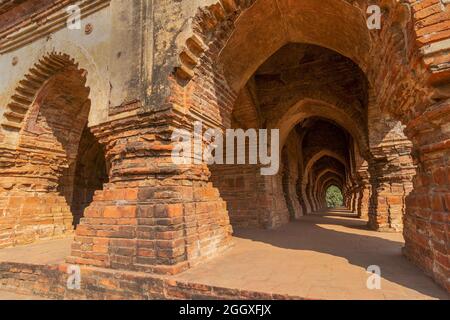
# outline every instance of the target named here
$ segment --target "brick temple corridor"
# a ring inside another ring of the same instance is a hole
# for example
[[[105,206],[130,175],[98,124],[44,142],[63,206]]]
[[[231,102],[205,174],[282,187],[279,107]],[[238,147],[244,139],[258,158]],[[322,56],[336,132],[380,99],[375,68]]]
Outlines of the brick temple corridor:
[[[363,220],[355,218],[347,210],[335,210],[314,215],[306,216],[277,230],[243,229],[235,229],[235,246],[224,256],[194,268],[178,276],[180,279],[213,285],[299,296],[314,299],[449,299],[448,294],[408,261],[400,252],[404,242],[401,234],[370,231]],[[381,290],[367,290],[366,283],[369,275],[365,269],[371,265],[380,265],[382,274]]]
[[[266,230],[247,228],[235,229],[234,246],[222,256],[211,260],[176,276],[168,277],[173,280],[239,290],[272,293],[314,299],[449,299],[448,294],[407,260],[400,252],[404,242],[401,234],[376,232],[368,229],[365,222],[344,209],[338,209],[303,217],[276,230]],[[71,237],[57,240],[44,241],[31,245],[0,250],[0,263],[8,262],[55,265],[63,263],[65,256],[70,254]],[[367,290],[366,283],[369,275],[365,269],[370,265],[379,265],[382,273],[381,290]],[[0,299],[31,299],[30,295],[19,295],[1,291]]]
[[[418,299],[449,298],[450,289],[450,1],[436,0],[402,1],[388,0],[207,0],[161,1],[134,0],[0,0],[0,147],[0,290],[53,299],[281,299]],[[368,267],[381,267],[381,290],[367,289]],[[349,210],[325,211],[329,207],[345,207]]]

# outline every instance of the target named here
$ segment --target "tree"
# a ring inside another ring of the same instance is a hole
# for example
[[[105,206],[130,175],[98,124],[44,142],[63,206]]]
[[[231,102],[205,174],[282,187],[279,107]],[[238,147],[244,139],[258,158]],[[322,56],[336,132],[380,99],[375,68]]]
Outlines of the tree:
[[[343,196],[341,191],[338,187],[333,185],[328,188],[326,194],[326,198],[327,206],[330,208],[334,208],[343,206]]]

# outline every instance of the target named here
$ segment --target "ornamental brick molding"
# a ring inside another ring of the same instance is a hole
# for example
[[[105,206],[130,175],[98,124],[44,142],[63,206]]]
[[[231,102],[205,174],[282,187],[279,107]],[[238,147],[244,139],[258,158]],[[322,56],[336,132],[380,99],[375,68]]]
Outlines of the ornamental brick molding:
[[[4,118],[0,125],[7,131],[20,131],[25,117],[32,104],[35,100],[38,92],[45,82],[57,73],[69,65],[73,63],[68,56],[63,55],[63,54],[51,53],[40,60],[29,72],[19,84],[19,86],[15,89],[16,93],[11,98],[11,102],[6,105],[6,110],[3,115]]]

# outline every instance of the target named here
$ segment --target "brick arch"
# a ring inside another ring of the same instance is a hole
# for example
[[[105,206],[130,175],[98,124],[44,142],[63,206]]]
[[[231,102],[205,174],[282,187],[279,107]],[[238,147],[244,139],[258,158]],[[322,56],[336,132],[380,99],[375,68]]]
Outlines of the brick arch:
[[[101,190],[108,179],[108,167],[105,160],[104,148],[88,128],[89,115],[91,111],[90,88],[86,86],[88,73],[78,65],[69,55],[53,52],[41,58],[30,71],[18,90],[19,93],[27,94],[31,97],[24,106],[25,114],[18,120],[17,135],[17,144],[11,152],[16,160],[7,163],[0,172],[0,195],[7,199],[2,210],[9,211],[14,220],[13,227],[4,231],[8,236],[9,246],[22,241],[33,241],[42,237],[49,238],[66,234],[71,234],[83,215],[83,211],[93,199],[94,192]],[[17,234],[17,229],[24,230]]]
[[[345,179],[343,174],[333,168],[327,168],[323,170],[316,176],[315,181],[315,183],[313,187],[314,192],[316,195],[320,194],[320,190],[321,180],[324,176],[325,178],[327,174],[332,174],[338,176],[343,180]]]
[[[271,37],[273,33],[263,32],[269,30],[279,32],[285,29],[286,24],[281,25],[278,20],[282,15],[290,19],[297,16],[306,16],[308,12],[316,13],[323,12],[323,8],[328,7],[335,17],[329,20],[330,15],[326,12],[317,19],[317,14],[311,15],[315,21],[300,21],[291,25],[291,29],[308,30],[313,32],[302,32],[298,34],[292,34],[292,30],[284,35],[284,42],[299,42],[314,43],[329,48],[357,61],[363,70],[367,71],[370,50],[374,49],[372,42],[378,39],[368,32],[366,25],[366,10],[369,5],[376,4],[380,5],[384,10],[383,14],[389,21],[392,34],[397,40],[392,48],[401,58],[408,59],[406,48],[412,40],[407,38],[401,28],[406,28],[414,33],[413,27],[409,22],[417,9],[394,0],[362,1],[350,3],[343,0],[325,0],[320,3],[310,0],[296,3],[291,1],[253,0],[220,0],[213,4],[199,8],[192,21],[184,31],[180,40],[178,65],[176,67],[176,74],[181,78],[191,80],[195,75],[195,70],[200,63],[201,57],[211,46],[222,45],[226,42],[232,42],[231,37],[236,30],[241,27],[251,27],[259,32],[254,32],[255,40],[249,40],[262,42],[260,37]],[[320,33],[324,30],[330,31],[327,39],[320,39]],[[252,16],[256,16],[261,24],[255,25],[253,19],[245,19]],[[268,19],[267,15],[276,12],[275,19]],[[228,53],[221,51],[217,51],[222,57]],[[355,38],[361,45],[355,46]],[[342,43],[344,36],[350,36]],[[352,29],[346,30],[349,24]],[[322,28],[316,28],[320,23]],[[279,30],[272,30],[280,26]],[[243,49],[237,45],[233,47]],[[273,52],[277,50],[268,50]]]
[[[429,26],[414,23],[431,7],[441,5],[438,0],[423,3],[411,4],[393,0],[367,1],[345,1],[341,0],[319,1],[310,0],[289,2],[309,7],[312,13],[322,12],[324,8],[340,8],[345,10],[330,10],[338,22],[324,28],[319,28],[321,22],[327,23],[326,19],[310,14],[302,15],[294,10],[286,12],[295,18],[300,16],[316,29],[312,30],[308,26],[302,30],[313,31],[308,34],[301,34],[300,21],[291,24],[294,33],[286,32],[283,25],[277,25],[280,19],[267,19],[270,5],[281,1],[255,0],[246,1],[224,0],[199,10],[187,32],[187,39],[194,37],[199,38],[183,42],[183,58],[170,81],[175,93],[170,98],[175,106],[185,106],[185,110],[200,106],[195,112],[197,117],[213,118],[212,125],[226,127],[230,125],[229,117],[237,94],[261,62],[265,60],[288,40],[316,44],[334,50],[351,59],[363,70],[374,92],[374,105],[380,108],[383,116],[390,115],[407,127],[406,133],[420,157],[415,158],[424,165],[415,184],[416,190],[405,207],[414,208],[407,213],[410,228],[406,232],[406,254],[419,265],[433,275],[441,283],[448,286],[448,271],[438,271],[438,257],[433,252],[438,252],[447,257],[439,247],[426,246],[422,243],[431,243],[430,236],[420,235],[416,229],[423,217],[415,217],[416,212],[422,211],[423,198],[429,199],[434,187],[429,184],[431,171],[442,170],[443,162],[437,167],[435,159],[428,160],[428,155],[448,148],[448,136],[440,125],[430,126],[430,116],[436,124],[444,118],[448,123],[449,93],[447,89],[449,76],[446,70],[450,55],[442,50],[443,41],[448,38],[444,28],[436,26],[439,33],[430,35]],[[384,10],[382,30],[368,33],[364,23],[365,10],[369,4],[381,4]],[[328,41],[317,39],[324,30],[334,37]],[[337,34],[349,29],[362,31],[350,33],[348,39]],[[249,43],[244,44],[238,33],[244,34]],[[346,47],[351,41],[346,40],[362,38],[362,47],[359,40]],[[433,18],[445,21],[445,12]],[[436,179],[436,183],[448,191],[448,186]],[[425,262],[419,252],[426,252],[429,257]],[[256,9],[266,6],[266,14]],[[344,40],[343,44],[333,45],[334,41]],[[411,121],[424,114],[420,120]],[[365,135],[353,135],[355,139]],[[439,195],[442,203],[445,195]],[[200,45],[192,43],[199,39]],[[440,212],[438,208],[430,212]],[[416,29],[422,34],[417,34]]]
[[[335,159],[342,163],[344,167],[348,170],[348,166],[347,162],[343,156],[331,150],[325,149],[318,152],[311,157],[310,158],[306,163],[306,165],[304,171],[303,181],[305,181],[307,176],[314,165],[314,164],[322,158],[327,156]]]
[[[412,38],[407,33],[416,34],[410,18],[416,10],[394,0],[376,1],[383,9],[383,21],[385,26],[381,32],[369,32],[366,25],[366,8],[374,2],[364,1],[352,2],[341,0],[325,0],[326,3],[310,0],[299,2],[277,0],[277,8],[272,8],[275,2],[271,0],[220,0],[213,4],[199,8],[196,14],[177,39],[178,63],[175,67],[174,77],[180,81],[170,82],[172,86],[185,88],[185,93],[193,99],[186,99],[177,94],[171,97],[174,104],[184,104],[189,108],[203,103],[199,99],[207,100],[211,97],[210,93],[196,95],[197,85],[185,87],[192,80],[204,86],[212,85],[213,80],[211,76],[219,80],[217,85],[221,92],[220,115],[208,116],[212,126],[229,127],[229,117],[238,93],[259,65],[285,44],[293,42],[319,45],[339,53],[355,62],[365,74],[375,97],[373,103],[379,104],[383,111],[394,114],[401,109],[402,115],[395,118],[407,124],[409,118],[403,106],[422,104],[429,95],[429,91],[421,85],[428,76],[422,67],[412,60],[418,57]],[[380,78],[386,77],[386,68],[392,68],[400,71],[395,74],[398,87],[415,93],[421,97],[414,99],[407,99],[393,86],[387,88],[380,86]],[[289,30],[285,30],[285,22],[278,26],[280,15],[287,15],[290,19]],[[249,56],[246,61],[242,62],[243,49],[250,51],[249,55],[255,53],[259,57]],[[306,22],[298,22],[295,16],[314,17]],[[254,36],[234,41],[238,34],[251,34]],[[265,19],[267,14],[274,11],[279,13],[272,19]],[[324,7],[331,8],[317,18],[313,13],[322,12]],[[370,69],[371,64],[380,66],[379,70]],[[213,71],[207,66],[211,62],[216,65]],[[195,118],[204,110],[194,110]],[[328,16],[327,11],[340,13]],[[319,38],[324,34],[328,35],[323,39]],[[244,46],[239,41],[246,41]],[[378,98],[381,92],[383,97]],[[234,70],[235,64],[238,71]]]
[[[6,109],[1,120],[1,128],[8,131],[19,132],[22,130],[25,118],[43,86],[45,86],[46,82],[56,74],[63,70],[67,67],[75,64],[69,56],[64,54],[50,53],[41,58],[29,71],[19,83],[15,90],[10,102],[7,104]]]
[[[316,187],[317,187],[320,180],[323,177],[327,174],[330,173],[335,174],[343,179],[344,179],[344,175],[340,172],[334,168],[327,168],[320,171],[315,178],[316,182]]]
[[[66,40],[62,40],[57,43],[50,41],[45,48],[46,54],[53,53],[67,55],[72,61],[78,69],[83,70],[86,74],[86,87],[90,88],[89,97],[92,107],[89,116],[89,127],[94,126],[99,124],[108,120],[109,108],[110,103],[109,102],[110,84],[107,75],[104,74],[105,71],[100,69],[93,55],[87,50],[72,41]]]
[[[327,190],[330,186],[335,185],[343,192],[344,186],[343,181],[339,181],[337,176],[331,176],[324,180],[324,181],[322,184],[321,188],[323,191]]]
[[[301,192],[301,196],[305,204],[307,213],[313,211],[312,203],[311,205],[310,200],[309,192],[307,192],[311,190],[310,185],[313,182],[311,177],[310,172],[314,164],[322,158],[326,156],[332,157],[337,160],[343,164],[345,168],[349,168],[345,160],[342,156],[331,150],[324,149],[318,152],[309,159],[304,168],[301,179],[300,187]]]
[[[250,8],[243,12],[235,22],[235,29],[228,40],[226,48],[221,51],[219,61],[227,68],[223,70],[232,88],[239,90],[245,84],[261,63],[287,43],[304,43],[313,44],[333,50],[354,61],[363,70],[367,70],[366,62],[370,48],[370,38],[364,15],[360,10],[345,1],[337,0],[327,0],[319,2],[314,0],[300,1],[292,1],[282,0],[278,1],[264,0],[258,0]],[[252,37],[243,37],[243,29],[248,34],[252,34]],[[358,46],[353,45],[358,42]],[[318,12],[322,14],[313,14]]]
[[[423,85],[427,76],[417,58],[416,48],[408,33],[415,35],[410,15],[404,5],[391,0],[378,2],[384,9],[382,32],[369,32],[365,24],[368,1],[349,2],[340,0],[332,0],[324,2],[310,1],[295,2],[300,6],[307,6],[312,13],[322,12],[322,8],[345,8],[341,10],[329,10],[340,13],[335,17],[315,19],[317,15],[300,13],[294,10],[288,11],[296,20],[296,16],[314,17],[315,21],[308,21],[313,26],[323,22],[327,27],[310,30],[311,26],[298,26],[295,20],[290,26],[292,30],[282,35],[285,26],[273,27],[281,19],[271,19],[264,21],[265,25],[253,32],[254,28],[265,16],[274,2],[264,0],[246,1],[228,0],[200,8],[184,34],[186,38],[183,43],[182,54],[184,59],[180,58],[181,67],[176,68],[175,79],[184,81],[170,81],[175,93],[170,98],[173,104],[196,119],[200,118],[211,126],[225,128],[230,127],[233,105],[240,90],[254,70],[273,53],[287,43],[294,42],[314,44],[333,50],[354,61],[364,73],[368,81],[371,100],[370,104],[378,106],[387,115],[403,109],[402,113],[406,114],[404,106],[410,107],[422,103],[427,91]],[[358,117],[358,125],[364,127],[356,134],[351,135],[358,140],[359,149],[366,160],[371,157],[366,128],[367,118],[351,111],[340,115],[341,122],[345,124],[347,118],[354,116]],[[344,48],[339,41],[358,38],[357,33],[364,39],[362,46],[359,40]],[[330,34],[337,35],[328,42],[320,38],[324,30],[330,30]],[[348,28],[362,32],[352,32],[345,40],[337,33]],[[251,42],[242,45],[237,45],[240,33]],[[240,57],[245,54],[242,49],[252,51],[244,62]],[[407,115],[396,118],[404,123],[409,120]],[[301,34],[306,30],[312,31],[311,35]],[[409,98],[405,99],[404,88],[409,94]],[[396,70],[391,77],[390,68]],[[333,22],[335,18],[339,20],[337,24]],[[352,24],[352,19],[358,22]],[[402,30],[399,25],[407,29]],[[389,85],[393,81],[396,85]]]
[[[304,99],[291,106],[287,111],[281,114],[280,118],[275,119],[270,122],[270,128],[280,128],[280,145],[283,145],[289,133],[295,126],[297,124],[303,120],[310,117],[319,117],[333,121],[350,133],[358,143],[359,147],[359,150],[362,150],[363,154],[367,154],[369,150],[366,129],[359,123],[357,123],[350,118],[347,112],[338,106],[324,102],[324,101],[309,99]]]
[[[361,66],[365,65],[366,55],[370,48],[370,38],[366,25],[363,12],[358,8],[343,0],[325,0],[326,4],[311,0],[299,2],[295,2],[284,0],[275,1],[269,0],[222,0],[214,4],[200,9],[194,19],[189,33],[185,37],[185,43],[179,54],[180,58],[179,75],[185,78],[192,78],[201,54],[206,51],[208,42],[214,37],[228,38],[227,43],[231,51],[225,50],[220,53],[223,64],[228,66],[239,64],[245,69],[238,68],[238,76],[233,78],[241,78],[241,75],[246,75],[231,86],[238,92],[264,60],[285,44],[292,42],[301,42],[315,44],[332,49],[358,62]],[[243,39],[235,38],[242,28],[253,30],[254,37]],[[298,15],[306,17],[308,12],[323,12],[320,18],[310,15],[313,19],[296,19]],[[246,47],[259,53],[257,57],[249,55]],[[232,51],[239,47],[240,59],[236,59]],[[242,46],[242,41],[250,41],[251,45]],[[328,34],[326,39],[321,38],[321,32]],[[352,45],[357,40],[361,42],[359,46]],[[236,69],[230,67],[230,73],[235,73]],[[325,6],[331,8],[323,13]],[[285,30],[287,25],[291,25],[290,30]],[[259,50],[253,50],[256,44]],[[247,63],[241,63],[243,57]],[[344,31],[346,37],[341,36]],[[340,15],[333,14],[338,11]],[[297,33],[291,30],[299,30]]]
[[[73,67],[81,71],[86,78],[86,87],[90,89],[89,98],[95,108],[89,115],[89,122],[91,126],[99,122],[107,120],[109,103],[108,100],[108,84],[98,71],[95,63],[88,53],[82,50],[71,42],[66,41],[62,41],[58,44],[65,49],[60,51],[56,46],[49,46],[48,50],[29,68],[28,73],[22,77],[6,105],[4,113],[0,120],[0,140],[2,136],[9,136],[8,145],[16,146],[18,141],[20,131],[23,129],[24,121],[39,92],[52,77],[65,69],[69,67]]]
[[[324,195],[326,194],[326,190],[327,190],[329,186],[326,186],[328,182],[329,184],[331,180],[331,185],[336,185],[343,193],[343,182],[341,183],[338,182],[338,177],[331,174],[332,175],[327,175],[319,185],[318,183],[317,190],[318,197],[324,199]]]
[[[382,110],[391,114],[405,125],[414,117],[415,107],[422,108],[428,103],[430,96],[449,97],[440,88],[437,80],[432,86],[429,80],[432,75],[430,68],[426,68],[425,56],[419,52],[416,41],[419,37],[415,30],[412,17],[424,7],[414,6],[393,0],[362,1],[328,0],[319,2],[313,0],[294,2],[285,0],[277,1],[283,5],[288,5],[291,10],[285,10],[290,18],[298,16],[307,16],[306,12],[311,12],[312,21],[291,23],[289,32],[276,36],[289,24],[280,24],[279,19],[266,19],[265,12],[280,11],[273,7],[274,0],[220,0],[213,4],[199,8],[193,19],[185,28],[178,39],[178,63],[175,67],[175,77],[183,82],[206,76],[202,66],[207,61],[214,61],[218,69],[226,69],[237,81],[231,81],[225,74],[224,79],[231,95],[236,95],[257,67],[274,52],[288,42],[301,42],[320,45],[340,53],[357,63],[366,75],[377,96],[376,102]],[[369,32],[366,25],[366,12],[368,5],[378,4],[383,9],[383,22],[381,31]],[[259,44],[261,50],[256,50],[249,44],[239,45],[231,38],[238,33],[248,33],[248,29],[253,36],[245,39]],[[380,82],[390,68],[397,71],[392,80],[399,86],[384,86]],[[248,57],[246,64],[237,58],[243,55],[242,48],[257,51],[260,58]],[[326,14],[316,19],[316,12],[323,12],[325,7],[335,8],[325,12],[333,12],[333,18]],[[319,39],[324,30],[328,30],[328,41]],[[239,65],[243,72],[236,72],[231,65]],[[254,23],[254,18],[264,22],[259,25]],[[370,65],[380,66],[375,70],[371,69]],[[317,27],[322,22],[326,29]],[[405,99],[405,94],[415,98]]]
[[[343,197],[344,197],[344,186],[335,178],[332,177],[328,179],[327,180],[322,186],[322,189],[321,196],[323,199],[326,198],[326,190],[332,186],[335,186],[339,188]],[[343,202],[345,202],[345,199],[343,199]]]

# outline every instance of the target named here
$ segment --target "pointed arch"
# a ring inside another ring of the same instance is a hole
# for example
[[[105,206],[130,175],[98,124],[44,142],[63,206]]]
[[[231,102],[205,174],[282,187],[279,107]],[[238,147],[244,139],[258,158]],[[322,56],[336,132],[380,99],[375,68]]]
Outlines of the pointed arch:
[[[89,97],[92,107],[88,121],[90,126],[99,124],[108,120],[109,100],[109,95],[110,87],[106,77],[102,75],[93,58],[88,52],[70,41],[59,41],[57,46],[51,42],[42,49],[42,53],[36,62],[31,62],[28,70],[11,93],[10,97],[6,104],[4,113],[0,117],[0,141],[9,148],[13,148],[17,147],[20,132],[23,128],[25,119],[39,92],[51,78],[69,67],[75,68],[81,71],[86,79],[85,87],[89,88]]]
[[[64,54],[50,53],[39,59],[19,83],[7,106],[0,124],[2,129],[13,132],[20,132],[22,128],[28,112],[35,101],[40,91],[49,79],[69,66],[77,66],[69,56]]]

